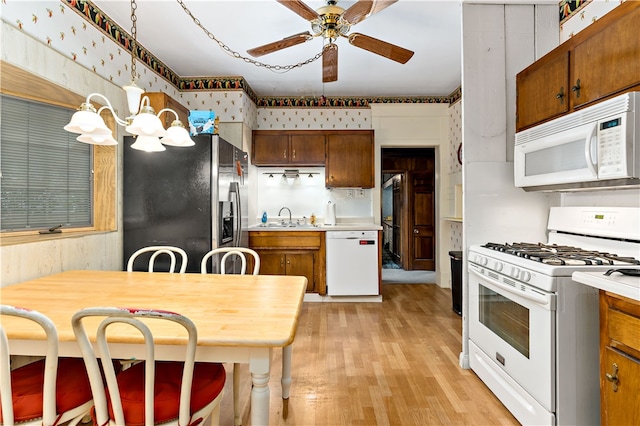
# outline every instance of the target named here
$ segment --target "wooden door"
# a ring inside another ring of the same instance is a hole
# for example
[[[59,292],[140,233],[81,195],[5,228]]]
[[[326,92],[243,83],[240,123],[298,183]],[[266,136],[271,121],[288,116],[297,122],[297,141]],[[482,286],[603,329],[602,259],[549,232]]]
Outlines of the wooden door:
[[[405,188],[403,184],[404,176],[402,173],[393,178],[393,214],[392,237],[392,243],[391,252],[394,257],[394,261],[398,264],[402,264],[402,232],[404,220],[403,213],[405,209],[403,205],[404,201],[403,193]]]
[[[257,250],[260,257],[260,269],[259,273],[262,275],[286,275],[285,262],[285,255],[283,252],[267,250]]]
[[[517,91],[516,104],[516,126],[518,130],[560,115],[567,112],[569,108],[570,89],[569,84],[569,51],[554,51],[520,73],[516,76]]]
[[[640,425],[640,360],[634,358],[608,346],[604,350],[601,368],[602,372],[601,381],[601,416],[603,425]],[[606,379],[606,374],[615,375],[618,381],[614,391],[614,383]]]
[[[434,173],[421,172],[409,172],[409,178],[411,195],[409,210],[409,224],[408,229],[411,231],[408,255],[409,270],[435,270],[435,228],[435,196]]]
[[[289,160],[289,136],[285,133],[275,133],[277,132],[261,133],[256,131],[253,135],[252,148],[252,163],[255,165],[270,165],[275,166],[288,164]]]
[[[321,134],[311,134],[309,135],[290,135],[290,164],[313,166],[325,166],[325,136]]]
[[[570,84],[574,87],[580,79],[580,91],[571,93],[572,106],[577,107],[591,103],[605,97],[640,84],[640,37],[638,33],[640,25],[640,7],[621,15],[612,25],[603,26],[602,30],[575,46],[573,53],[573,71]]]
[[[286,275],[305,276],[308,280],[306,292],[315,292],[314,267],[314,256],[313,252],[309,251],[310,252],[288,253],[286,255]]]

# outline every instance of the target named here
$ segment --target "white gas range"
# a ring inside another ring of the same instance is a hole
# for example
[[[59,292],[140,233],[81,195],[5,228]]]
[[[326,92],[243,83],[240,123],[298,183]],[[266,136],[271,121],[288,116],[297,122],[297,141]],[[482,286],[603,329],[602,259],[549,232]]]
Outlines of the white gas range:
[[[599,319],[597,290],[572,281],[571,274],[576,271],[605,271],[609,269],[640,269],[640,208],[558,207],[550,210],[548,225],[548,241],[544,243],[491,243],[470,247],[468,259],[469,279],[469,330],[470,366],[522,424],[582,424],[599,424]]]

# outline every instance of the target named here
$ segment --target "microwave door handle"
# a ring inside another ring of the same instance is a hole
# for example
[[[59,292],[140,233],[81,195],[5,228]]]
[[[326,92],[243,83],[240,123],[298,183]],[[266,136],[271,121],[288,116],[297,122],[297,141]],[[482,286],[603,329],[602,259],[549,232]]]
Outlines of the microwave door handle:
[[[591,173],[593,177],[597,177],[598,175],[595,163],[593,162],[594,156],[592,155],[592,151],[595,146],[592,142],[596,139],[597,133],[598,123],[596,122],[590,130],[588,134],[587,139],[585,145],[585,158],[587,166]],[[595,156],[597,162],[597,152]]]

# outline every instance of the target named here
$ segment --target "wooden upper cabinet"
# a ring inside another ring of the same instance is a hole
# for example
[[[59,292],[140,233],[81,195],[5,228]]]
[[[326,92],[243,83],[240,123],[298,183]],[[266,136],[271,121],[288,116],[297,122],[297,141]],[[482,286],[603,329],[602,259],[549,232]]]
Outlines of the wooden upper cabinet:
[[[287,134],[279,132],[268,133],[258,132],[254,132],[252,144],[252,163],[255,165],[275,165],[288,164],[289,138]]]
[[[323,166],[325,162],[325,138],[324,134],[311,132],[307,133],[284,131],[254,131],[252,145],[252,164],[263,166],[288,166],[292,165],[303,166]]]
[[[293,163],[303,165],[325,165],[325,136],[321,134],[301,135],[292,134],[290,137],[290,162]]]
[[[568,95],[569,85],[569,51],[554,51],[554,55],[548,55],[517,75],[517,128],[521,129],[542,121],[561,115],[569,110],[569,99]]]
[[[572,87],[577,87],[579,80],[579,92],[572,93],[572,102],[574,107],[579,107],[593,102],[612,94],[626,90],[640,84],[640,9],[637,5],[634,10],[620,16],[613,25],[600,26],[598,32],[574,47],[573,52],[573,66],[571,82]],[[627,2],[639,4],[640,2]]]
[[[346,131],[327,134],[325,181],[325,186],[331,188],[341,187],[372,188],[374,184],[374,141],[372,129],[362,131]]]
[[[177,101],[165,93],[163,92],[146,92],[142,95],[148,97],[150,106],[154,109],[157,115],[163,108],[169,108],[173,110],[177,113],[180,120],[187,130],[189,129],[189,121],[188,123],[189,110]],[[164,112],[159,117],[164,127],[168,129],[175,120],[175,115],[170,112]]]
[[[637,34],[640,23],[640,1],[626,1],[522,71],[516,77],[517,98],[516,103],[516,132],[605,99],[632,90],[640,90],[640,38]]]

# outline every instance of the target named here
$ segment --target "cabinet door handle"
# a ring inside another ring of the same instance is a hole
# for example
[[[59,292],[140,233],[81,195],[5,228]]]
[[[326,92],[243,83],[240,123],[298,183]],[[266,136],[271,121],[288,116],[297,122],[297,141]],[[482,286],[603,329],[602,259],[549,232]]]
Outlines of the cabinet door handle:
[[[286,263],[289,265],[291,264],[291,262],[288,258]]]
[[[292,159],[295,160],[296,158],[296,153],[295,148],[292,152]]]
[[[287,159],[287,151],[286,148],[283,152],[283,159]]]
[[[580,97],[580,93],[581,85],[580,79],[577,79],[576,84],[577,85],[572,86],[571,90],[575,93],[577,99],[578,98]]]
[[[413,230],[414,234],[419,234],[419,230],[417,229],[415,229]]]
[[[559,93],[556,94],[556,97],[560,102],[562,104],[564,103],[564,99],[565,95],[564,91],[564,87],[561,87]]]
[[[606,380],[613,383],[613,392],[617,392],[618,388],[618,384],[619,380],[617,375],[618,371],[618,365],[615,363],[612,364],[613,370],[613,374],[607,373],[606,374]]]

